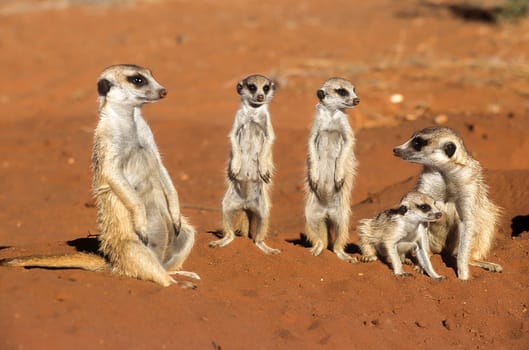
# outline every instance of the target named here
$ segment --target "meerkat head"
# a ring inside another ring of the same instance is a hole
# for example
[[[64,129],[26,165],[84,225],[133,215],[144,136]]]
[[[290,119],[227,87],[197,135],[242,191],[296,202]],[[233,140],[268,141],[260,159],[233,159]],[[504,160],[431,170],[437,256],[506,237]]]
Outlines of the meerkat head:
[[[467,160],[468,154],[461,138],[454,130],[446,127],[430,127],[414,133],[410,139],[403,144],[394,148],[393,151],[394,155],[410,162],[418,163],[439,168],[455,164],[460,165],[465,165]]]
[[[266,77],[262,75],[255,74],[247,77],[241,81],[237,85],[237,91],[240,96],[243,102],[248,104],[252,107],[256,108],[269,103],[274,95],[275,89],[275,85],[273,81]]]
[[[360,103],[360,99],[357,97],[355,88],[352,83],[345,79],[341,78],[330,78],[323,84],[321,88],[317,90],[317,96],[321,104],[331,110],[342,110],[356,106]]]
[[[401,200],[399,209],[392,209],[398,211],[398,214],[402,215],[408,222],[433,222],[437,221],[442,217],[442,213],[434,199],[428,195],[414,191],[407,193]]]
[[[163,98],[167,95],[167,90],[155,80],[150,70],[136,65],[122,64],[109,66],[103,71],[98,80],[97,87],[101,106],[106,103],[114,103],[127,106],[138,107],[146,103],[151,103]]]

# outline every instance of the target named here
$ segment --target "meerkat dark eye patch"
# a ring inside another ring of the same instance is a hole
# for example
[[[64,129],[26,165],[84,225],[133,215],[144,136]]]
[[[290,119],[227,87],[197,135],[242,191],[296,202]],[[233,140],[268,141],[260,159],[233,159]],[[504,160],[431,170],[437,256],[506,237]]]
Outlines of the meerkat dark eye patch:
[[[270,86],[268,85],[266,85],[263,87],[263,91],[266,93],[268,93],[270,89]]]
[[[339,89],[335,89],[335,92],[339,95],[343,97],[348,97],[349,95],[349,91],[347,89],[343,88],[337,88]]]
[[[416,137],[411,141],[411,145],[414,150],[419,151],[425,146],[428,144],[428,141],[420,137]]]
[[[421,210],[422,212],[426,213],[430,211],[432,210],[430,209],[432,209],[430,205],[426,204],[419,204],[421,205],[417,205],[417,208]]]
[[[257,90],[257,86],[254,84],[248,84],[247,86],[249,91],[252,93],[256,92]]]
[[[445,144],[443,148],[446,155],[450,158],[453,156],[457,148],[455,144],[451,142],[450,142],[446,144]]]
[[[243,83],[241,82],[240,81],[237,85],[236,90],[237,88],[237,93],[240,94],[241,94],[241,92],[243,88]]]
[[[148,84],[148,80],[143,76],[141,74],[137,74],[132,76],[127,77],[127,81],[131,83],[137,87],[140,87]]]
[[[317,97],[318,97],[320,101],[324,99],[325,95],[325,92],[323,90],[319,89],[317,92]]]
[[[402,205],[398,208],[390,209],[389,211],[390,215],[405,215],[407,212],[408,208],[406,206]]]
[[[106,96],[109,90],[111,89],[112,85],[107,79],[102,79],[98,81],[97,86],[99,96]]]

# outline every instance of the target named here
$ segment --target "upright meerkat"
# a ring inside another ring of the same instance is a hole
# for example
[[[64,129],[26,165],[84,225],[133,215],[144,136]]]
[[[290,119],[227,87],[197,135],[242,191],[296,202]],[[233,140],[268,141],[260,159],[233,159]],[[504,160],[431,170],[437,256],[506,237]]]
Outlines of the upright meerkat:
[[[198,274],[179,270],[190,253],[194,242],[195,230],[181,214],[177,192],[163,164],[151,130],[141,114],[142,104],[155,102],[166,96],[167,92],[153,77],[150,70],[134,65],[113,65],[104,70],[98,79],[99,109],[100,120],[95,131],[92,161],[92,187],[96,200],[100,250],[103,256],[81,253],[58,256],[43,256],[25,257],[6,260],[2,264],[14,266],[73,267],[94,271],[108,271],[117,274],[155,282],[164,286],[176,283],[170,274],[181,274],[199,279]]]
[[[269,227],[270,201],[269,194],[273,172],[272,147],[275,137],[272,125],[268,106],[274,95],[275,87],[274,82],[262,75],[250,75],[237,84],[237,91],[241,98],[241,105],[235,116],[235,120],[229,135],[231,150],[227,170],[227,188],[222,201],[222,220],[224,235],[222,239],[210,242],[209,247],[223,247],[233,241],[236,229],[244,236],[248,237],[254,220],[257,231],[253,235],[254,244],[266,254],[279,254],[280,250],[271,248],[264,242]]]
[[[444,218],[438,222],[431,225],[428,231],[431,252],[438,253],[445,249],[452,254],[457,253],[457,270],[459,279],[466,280],[470,277],[468,265],[477,266],[493,272],[501,272],[503,267],[494,263],[483,261],[490,250],[500,211],[488,198],[488,188],[484,181],[482,169],[478,161],[473,158],[467,150],[460,135],[452,129],[445,127],[430,127],[414,133],[410,139],[393,150],[395,155],[407,161],[424,165],[416,186],[417,191],[427,194],[443,205]]]
[[[412,274],[403,272],[402,263],[407,252],[414,251],[421,267],[431,278],[439,280],[445,278],[436,273],[430,261],[427,231],[429,223],[437,221],[441,218],[442,214],[433,198],[420,192],[412,191],[403,197],[398,208],[383,211],[373,218],[359,220],[358,233],[362,255],[361,262],[369,262],[377,260],[377,254],[388,258],[395,275],[400,276],[408,276]]]
[[[350,200],[357,163],[354,152],[355,138],[353,130],[350,125],[345,110],[358,105],[360,101],[355,92],[355,87],[347,80],[340,78],[332,78],[327,80],[317,92],[319,102],[316,107],[316,111],[308,142],[305,213],[307,238],[312,244],[311,253],[317,257],[328,245],[329,236],[334,233],[333,251],[340,259],[349,262],[356,262],[356,259],[345,253],[344,249],[349,236]]]

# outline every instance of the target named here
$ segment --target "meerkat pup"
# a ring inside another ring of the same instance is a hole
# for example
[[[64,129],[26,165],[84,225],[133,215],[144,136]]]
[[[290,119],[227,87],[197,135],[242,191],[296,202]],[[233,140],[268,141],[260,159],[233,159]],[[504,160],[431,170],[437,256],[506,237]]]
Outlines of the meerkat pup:
[[[362,255],[361,262],[369,262],[377,260],[377,253],[382,256],[387,257],[396,276],[409,276],[412,274],[403,272],[402,263],[407,252],[414,251],[420,266],[431,278],[438,280],[444,278],[436,273],[432,266],[429,256],[429,249],[427,231],[429,223],[439,220],[442,215],[433,198],[422,193],[413,191],[403,197],[398,208],[383,211],[374,218],[359,220],[358,233]]]
[[[410,139],[393,150],[394,155],[410,162],[425,165],[419,177],[415,190],[430,195],[436,202],[442,202],[444,215],[443,219],[431,225],[428,231],[431,252],[438,253],[445,249],[452,254],[457,254],[457,271],[459,279],[466,280],[470,277],[468,265],[477,266],[493,272],[502,272],[502,266],[483,260],[490,251],[500,211],[488,198],[488,188],[484,181],[482,169],[479,162],[473,158],[467,150],[460,135],[455,131],[446,127],[430,127],[414,133]]]
[[[233,241],[236,229],[243,236],[249,237],[252,225],[255,221],[255,232],[252,236],[256,246],[266,254],[279,254],[280,250],[269,247],[264,241],[267,234],[269,224],[270,202],[269,194],[273,172],[272,147],[275,137],[272,125],[268,106],[274,95],[275,87],[274,82],[262,75],[250,75],[237,84],[237,91],[241,98],[241,105],[235,116],[235,120],[229,135],[231,150],[227,170],[227,188],[222,201],[222,220],[224,235],[222,239],[210,242],[209,247],[223,247]]]
[[[180,270],[194,243],[195,230],[181,214],[177,192],[163,164],[151,130],[141,114],[141,105],[158,101],[166,96],[166,89],[154,79],[150,70],[134,65],[113,65],[104,70],[98,79],[99,109],[100,119],[95,131],[92,161],[92,185],[97,207],[97,223],[102,256],[81,253],[59,256],[28,257],[9,260],[5,264],[18,266],[73,267],[96,271],[109,271],[117,274],[155,282],[164,286],[177,282],[170,275],[178,273],[199,279],[197,274]]]
[[[316,107],[316,111],[308,142],[305,213],[307,238],[312,244],[311,253],[317,257],[328,245],[329,235],[334,234],[333,252],[342,260],[353,263],[357,260],[345,253],[345,245],[349,236],[350,200],[357,163],[354,152],[355,138],[353,130],[350,125],[345,110],[358,105],[360,101],[355,92],[355,87],[347,80],[340,78],[332,78],[327,80],[317,92],[319,102]]]

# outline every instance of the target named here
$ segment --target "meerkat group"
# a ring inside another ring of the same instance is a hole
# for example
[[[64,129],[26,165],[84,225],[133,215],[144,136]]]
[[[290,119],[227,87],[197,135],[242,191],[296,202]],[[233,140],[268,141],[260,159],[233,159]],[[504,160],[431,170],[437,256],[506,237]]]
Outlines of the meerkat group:
[[[141,113],[142,105],[163,99],[168,92],[154,78],[150,70],[136,65],[121,64],[107,67],[97,81],[100,119],[95,131],[92,164],[92,187],[96,202],[99,254],[78,253],[62,255],[18,257],[0,260],[0,265],[11,266],[68,268],[79,268],[92,271],[103,271],[155,282],[165,287],[176,283],[185,288],[196,286],[189,282],[178,282],[171,276],[177,274],[199,279],[196,273],[181,270],[194,245],[195,230],[181,213],[177,192],[163,163],[151,130]],[[489,199],[480,164],[467,151],[460,136],[454,130],[444,127],[431,127],[417,132],[407,141],[393,150],[395,156],[424,166],[414,190],[404,196],[397,207],[386,210],[372,218],[359,220],[358,233],[363,262],[376,261],[378,256],[386,258],[397,276],[407,276],[402,267],[402,262],[408,262],[407,254],[415,254],[419,264],[417,268],[436,280],[445,278],[435,272],[430,260],[430,253],[447,252],[457,256],[457,275],[462,281],[469,278],[469,264],[491,271],[502,272],[502,266],[483,260],[490,250],[500,211]],[[305,185],[305,207],[306,237],[312,245],[310,252],[316,257],[329,248],[344,262],[356,263],[357,259],[346,253],[345,248],[349,238],[350,203],[357,165],[354,149],[355,136],[345,111],[360,103],[353,84],[346,79],[334,77],[325,81],[317,91],[318,104],[308,139]],[[226,190],[221,203],[223,238],[208,243],[210,247],[224,247],[234,240],[236,232],[245,237],[251,236],[256,246],[270,256],[281,252],[265,243],[269,226],[271,202],[270,191],[274,168],[272,157],[272,148],[275,138],[269,107],[275,92],[275,83],[264,75],[253,74],[240,81],[236,86],[241,102],[229,134],[230,151],[226,174]]]

